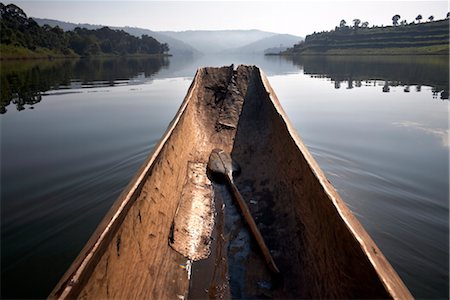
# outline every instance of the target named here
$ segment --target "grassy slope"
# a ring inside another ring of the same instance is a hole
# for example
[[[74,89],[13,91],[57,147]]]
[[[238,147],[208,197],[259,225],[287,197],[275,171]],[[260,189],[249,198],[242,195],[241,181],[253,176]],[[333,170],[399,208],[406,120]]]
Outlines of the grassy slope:
[[[32,59],[47,58],[78,57],[75,53],[69,55],[65,55],[60,53],[57,53],[49,49],[45,48],[38,48],[34,51],[20,46],[16,46],[10,45],[0,44],[0,60],[9,59]]]
[[[404,26],[396,26],[368,28],[361,28],[355,29],[351,28],[339,29],[335,31],[319,33],[307,36],[304,44],[296,45],[285,52],[284,55],[311,54],[342,55],[354,55],[358,54],[371,55],[377,54],[386,55],[391,55],[441,54],[448,55],[449,47],[449,19],[419,24],[412,24]]]
[[[0,60],[30,59],[36,59],[59,58],[79,58],[80,56],[72,51],[71,53],[67,55],[55,52],[49,49],[45,48],[38,48],[34,51],[23,47],[10,45],[0,44]],[[172,56],[169,54],[144,54],[141,53],[137,54],[132,54],[124,55],[127,57],[155,57]],[[90,56],[99,58],[104,57],[118,57],[121,55],[113,54],[101,54]]]
[[[297,54],[306,55],[315,55],[319,54],[334,55],[448,55],[449,51],[449,44],[445,45],[439,45],[419,47],[400,47],[378,48],[363,48],[353,49],[349,48],[341,49],[338,48],[334,49],[330,49],[326,51],[322,51],[306,50]]]

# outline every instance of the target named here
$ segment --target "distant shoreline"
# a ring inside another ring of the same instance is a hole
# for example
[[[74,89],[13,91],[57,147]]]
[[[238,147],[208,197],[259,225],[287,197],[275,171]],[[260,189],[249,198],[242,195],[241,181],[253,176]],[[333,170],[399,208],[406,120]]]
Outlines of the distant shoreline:
[[[411,48],[396,50],[388,48],[382,49],[345,49],[347,50],[339,49],[339,51],[328,50],[330,51],[319,52],[307,51],[299,53],[268,53],[264,55],[269,56],[282,56],[286,57],[305,56],[372,56],[376,55],[383,56],[398,56],[405,55],[418,56],[422,55],[426,56],[428,55],[445,56],[449,55],[449,46],[436,50],[432,51],[428,50],[422,50],[419,48]]]
[[[9,61],[32,60],[50,60],[71,59],[90,59],[113,58],[157,58],[170,57],[174,55],[168,54],[163,54],[165,55],[157,54],[151,54],[147,55],[143,54],[144,55],[107,55],[85,56],[46,56],[24,57],[6,57],[0,56],[0,61]]]
[[[0,45],[0,60],[55,59],[68,59],[88,57],[163,57],[168,55],[169,49],[167,43],[161,43],[152,37],[145,34],[139,37],[134,36],[120,30],[113,30],[108,27],[104,27],[94,30],[76,27],[73,31],[65,31],[58,26],[52,27],[46,24],[41,26],[31,18],[28,18],[25,12],[19,7],[11,3],[7,5],[0,3],[1,23],[2,35]]]
[[[87,59],[92,58],[96,59],[103,58],[157,58],[169,57],[173,55],[171,54],[129,54],[122,55],[116,54],[103,54],[86,56],[82,56],[75,54],[70,54],[66,55],[57,53],[50,52],[45,50],[41,52],[39,51],[32,51],[28,49],[22,50],[25,48],[21,48],[15,53],[10,51],[8,52],[1,51],[0,56],[0,61],[8,61],[31,60],[41,60],[45,59],[49,60],[60,59]]]
[[[351,27],[342,25],[334,30],[317,33],[306,36],[305,40],[282,52],[271,54],[274,55],[293,56],[314,55],[449,55],[449,18],[431,22],[402,25],[379,27],[360,27],[356,25]],[[346,21],[342,19],[341,23]]]

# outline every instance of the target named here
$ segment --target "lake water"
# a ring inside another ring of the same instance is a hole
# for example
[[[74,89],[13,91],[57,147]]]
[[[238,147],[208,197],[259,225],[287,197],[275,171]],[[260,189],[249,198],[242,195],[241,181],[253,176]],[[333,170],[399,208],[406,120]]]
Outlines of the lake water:
[[[287,114],[314,156],[342,197],[368,231],[416,298],[449,298],[449,84],[448,57],[309,57],[293,59],[258,56],[239,57],[217,56],[173,57],[161,59],[128,59],[14,62],[1,62],[1,290],[2,298],[45,298],[73,260],[116,198],[132,177],[166,129],[184,97],[197,68],[203,66],[217,66],[244,63],[258,65],[265,71]]]

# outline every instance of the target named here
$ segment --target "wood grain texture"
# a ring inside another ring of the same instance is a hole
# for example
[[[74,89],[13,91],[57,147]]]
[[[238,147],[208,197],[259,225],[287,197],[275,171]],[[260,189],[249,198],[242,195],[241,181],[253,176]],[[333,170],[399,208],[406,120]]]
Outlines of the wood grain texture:
[[[313,178],[310,179],[314,184],[313,191],[316,191],[327,210],[321,211],[322,206],[318,207],[312,206],[307,214],[314,213],[317,217],[316,221],[320,220],[329,221],[330,224],[321,227],[312,225],[308,228],[318,229],[315,234],[311,234],[311,240],[322,240],[320,232],[329,232],[332,243],[338,246],[339,251],[332,250],[336,256],[344,256],[343,264],[337,267],[347,266],[348,271],[342,274],[347,277],[350,273],[353,278],[359,278],[362,282],[356,282],[352,284],[355,291],[349,298],[370,298],[370,288],[362,284],[366,280],[376,286],[380,282],[385,290],[387,295],[395,299],[413,299],[411,293],[378,247],[354,215],[346,205],[325,175],[303,142],[284,111],[265,74],[259,69],[259,76],[276,113],[280,115],[280,132],[284,132],[289,136],[288,141],[292,143],[298,158],[302,157],[306,164],[305,168],[311,171],[306,173]],[[364,266],[361,262],[368,262],[370,266]],[[372,268],[375,274],[369,276]],[[327,220],[327,216],[334,217]],[[311,246],[310,250],[315,249]]]
[[[189,161],[206,165],[211,149],[218,148],[225,150],[241,164],[242,174],[235,181],[282,275],[278,282],[271,278],[260,252],[250,239],[245,247],[250,251],[238,259],[237,246],[245,230],[239,219],[235,217],[233,230],[224,238],[230,247],[219,246],[227,266],[221,266],[220,270],[226,270],[231,284],[224,288],[226,295],[250,298],[381,298],[412,299],[411,294],[373,241],[330,184],[287,118],[265,76],[257,67],[241,66],[233,71],[233,67],[203,68],[198,71],[181,107],[161,141],[132,181],[115,203],[85,247],[53,291],[49,298],[120,299],[179,299],[189,297],[190,261],[169,246],[171,227],[187,181]],[[213,185],[216,198],[227,199],[227,190]],[[270,289],[261,288],[267,281],[272,285]],[[232,271],[239,270],[239,277]]]
[[[195,162],[188,162],[188,170],[185,183],[181,194],[181,198],[173,222],[169,239],[169,243],[172,248],[184,256],[192,261],[196,261],[207,258],[210,254],[210,247],[212,240],[212,233],[214,225],[214,217],[213,190],[211,182],[206,173],[206,164]]]

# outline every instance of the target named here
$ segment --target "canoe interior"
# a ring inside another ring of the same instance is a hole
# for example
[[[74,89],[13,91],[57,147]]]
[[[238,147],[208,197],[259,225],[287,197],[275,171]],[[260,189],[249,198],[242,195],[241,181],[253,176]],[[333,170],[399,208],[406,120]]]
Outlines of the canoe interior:
[[[289,123],[264,75],[257,67],[239,66],[236,70],[231,67],[199,69],[180,110],[163,138],[135,178],[119,198],[77,259],[52,292],[50,298],[153,298],[157,299],[216,298],[412,298],[396,273],[329,183]],[[271,275],[257,246],[250,234],[226,186],[212,182],[213,195],[212,204],[215,209],[214,229],[211,238],[211,253],[208,258],[193,263],[168,245],[173,222],[186,183],[190,164],[206,165],[210,153],[215,147],[228,151],[241,168],[241,174],[235,178],[235,182],[247,203],[282,275]]]

